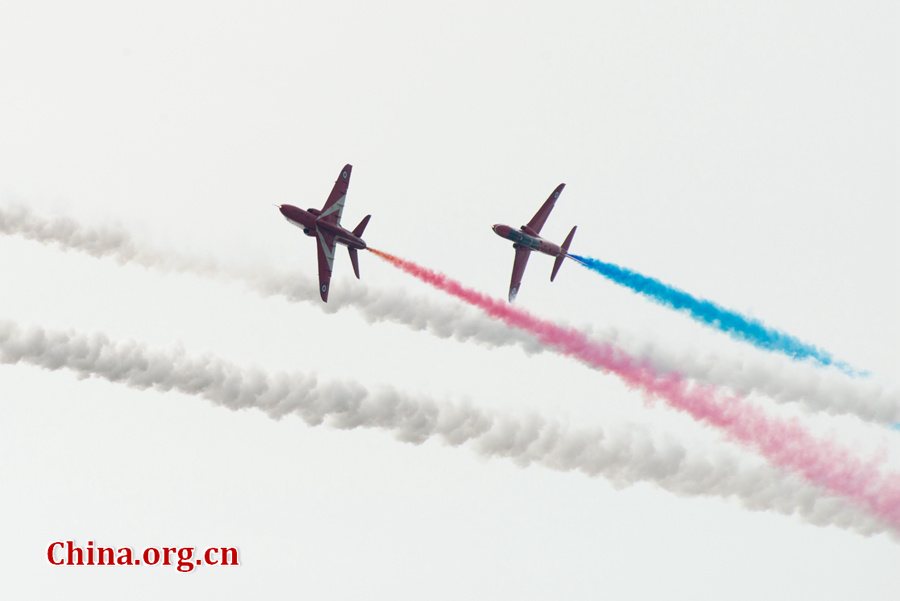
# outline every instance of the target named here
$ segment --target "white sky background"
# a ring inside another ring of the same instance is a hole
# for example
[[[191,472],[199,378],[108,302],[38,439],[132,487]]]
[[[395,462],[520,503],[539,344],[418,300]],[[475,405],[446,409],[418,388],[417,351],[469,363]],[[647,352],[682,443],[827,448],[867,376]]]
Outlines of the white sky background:
[[[354,165],[343,225],[351,227],[371,212],[367,243],[448,273],[474,287],[505,298],[514,252],[489,230],[492,223],[524,224],[559,182],[568,184],[542,233],[557,243],[577,223],[572,250],[629,267],[778,326],[895,385],[900,357],[897,11],[891,2],[604,2],[403,4],[337,3],[177,3],[135,9],[115,3],[0,3],[0,201],[93,224],[119,223],[153,246],[214,257],[223,263],[315,271],[315,244],[283,220],[271,203],[321,207],[343,163]],[[190,396],[148,392],[21,365],[0,367],[0,454],[3,598],[35,599],[79,591],[94,598],[172,596],[350,598],[896,599],[900,547],[885,536],[868,537],[714,499],[678,497],[646,483],[618,491],[601,479],[479,458],[467,449],[399,443],[383,431],[310,428],[293,416],[276,422],[255,411],[231,412]],[[27,324],[91,331],[221,356],[243,365],[315,373],[323,380],[344,378],[518,415],[535,412],[577,425],[623,427],[632,422],[701,449],[726,445],[716,436],[625,389],[617,380],[547,353],[535,355],[443,340],[393,324],[368,324],[352,309],[329,315],[319,305],[261,299],[236,285],[156,272],[0,236],[1,317]],[[685,352],[736,349],[736,344],[569,263],[550,285],[551,258],[534,256],[517,303],[541,316],[638,333]],[[201,568],[186,576],[170,568],[55,568],[44,559],[49,541],[73,539],[109,546],[239,546],[241,568]],[[441,296],[363,252],[359,283],[343,250],[336,261],[332,300],[359,286]],[[859,429],[841,419],[834,425],[852,439]]]

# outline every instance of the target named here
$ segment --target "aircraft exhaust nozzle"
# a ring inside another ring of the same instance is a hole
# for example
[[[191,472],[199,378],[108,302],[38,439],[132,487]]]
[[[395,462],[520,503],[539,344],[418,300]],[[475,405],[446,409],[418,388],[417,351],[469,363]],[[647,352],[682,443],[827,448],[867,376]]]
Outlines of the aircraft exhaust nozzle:
[[[573,226],[573,227],[560,248],[561,250],[554,263],[553,269],[551,274],[550,281],[553,282],[561,266],[563,261],[568,255],[568,249],[574,236],[577,226]]]

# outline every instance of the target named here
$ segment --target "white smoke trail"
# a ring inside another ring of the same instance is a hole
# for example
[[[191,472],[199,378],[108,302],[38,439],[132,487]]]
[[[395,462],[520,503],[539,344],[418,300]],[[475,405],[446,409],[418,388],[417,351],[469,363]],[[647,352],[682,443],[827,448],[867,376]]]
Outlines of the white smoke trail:
[[[487,346],[519,346],[529,353],[541,352],[544,348],[530,335],[507,326],[459,303],[440,301],[399,291],[376,290],[358,282],[332,297],[326,306],[320,302],[316,282],[302,272],[282,273],[260,267],[251,271],[225,267],[212,260],[155,250],[137,242],[123,227],[87,226],[67,217],[42,218],[21,205],[0,209],[0,233],[20,236],[46,244],[53,244],[64,250],[75,250],[97,257],[110,257],[121,263],[134,263],[161,270],[184,272],[211,278],[238,280],[260,296],[280,296],[291,302],[310,302],[331,313],[350,307],[358,311],[370,322],[394,322],[444,338],[474,342]],[[780,402],[796,402],[810,410],[835,414],[853,414],[864,420],[886,425],[900,423],[900,389],[871,380],[853,378],[834,369],[824,369],[777,355],[749,348],[711,355],[694,352],[679,352],[612,328],[595,331],[590,327],[580,327],[599,342],[612,342],[632,355],[649,360],[657,372],[678,371],[690,378],[733,389],[741,393],[756,393]]]
[[[439,403],[427,398],[414,398],[389,387],[373,393],[351,380],[320,382],[315,376],[296,373],[267,373],[259,369],[244,369],[210,354],[190,356],[183,349],[155,350],[133,341],[115,342],[104,335],[48,330],[37,327],[24,329],[13,322],[0,320],[0,363],[15,364],[20,362],[51,370],[67,369],[82,377],[96,377],[135,388],[179,392],[200,397],[234,410],[254,407],[277,419],[295,413],[311,426],[325,424],[340,429],[373,428],[392,432],[398,440],[419,444],[435,437],[451,447],[465,445],[486,458],[505,457],[524,467],[535,463],[559,471],[579,471],[590,476],[601,476],[620,487],[646,481],[678,495],[736,498],[747,508],[797,515],[811,524],[839,526],[866,535],[885,532],[900,542],[900,534],[839,498],[829,497],[821,490],[763,464],[751,464],[730,447],[722,447],[714,453],[697,454],[671,440],[660,444],[650,433],[636,426],[615,431],[598,428],[574,430],[537,415],[519,419],[490,414],[466,403]]]

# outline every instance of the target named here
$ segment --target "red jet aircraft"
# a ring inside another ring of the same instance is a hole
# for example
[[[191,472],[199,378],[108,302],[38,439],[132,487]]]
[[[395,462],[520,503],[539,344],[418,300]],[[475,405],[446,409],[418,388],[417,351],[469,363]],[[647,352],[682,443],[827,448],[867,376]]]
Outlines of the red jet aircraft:
[[[575,259],[567,253],[577,226],[573,227],[561,247],[538,236],[565,184],[560,184],[545,202],[531,220],[518,231],[506,225],[496,224],[492,226],[493,231],[502,238],[513,241],[513,247],[516,251],[509,291],[508,301],[513,303],[519,290],[523,273],[530,255],[532,251],[538,251],[545,254],[556,257],[550,279],[553,281],[565,257]]]
[[[335,251],[338,243],[347,246],[355,275],[359,279],[358,251],[367,247],[361,236],[371,216],[367,214],[352,232],[341,227],[340,221],[346,198],[352,166],[347,163],[342,170],[322,210],[311,208],[306,211],[291,205],[277,205],[280,211],[287,221],[301,228],[306,235],[317,238],[319,287],[322,300],[327,302],[330,281]]]

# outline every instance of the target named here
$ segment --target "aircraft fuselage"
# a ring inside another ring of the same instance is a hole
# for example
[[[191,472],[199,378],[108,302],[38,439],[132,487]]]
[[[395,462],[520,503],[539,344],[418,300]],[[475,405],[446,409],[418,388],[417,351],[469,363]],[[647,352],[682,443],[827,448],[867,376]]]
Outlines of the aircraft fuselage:
[[[510,240],[514,243],[514,248],[524,248],[552,256],[556,257],[562,254],[560,246],[527,231],[527,226],[523,226],[520,230],[516,230],[506,225],[496,224],[491,227],[495,233],[502,238]]]
[[[278,207],[280,211],[287,221],[301,229],[308,236],[315,237],[318,230],[333,234],[336,242],[353,249],[362,250],[367,248],[366,243],[359,237],[342,227],[326,221],[317,221],[319,210],[315,209],[307,211],[292,205],[284,204]]]

